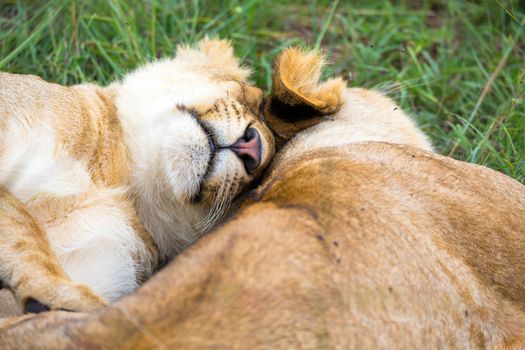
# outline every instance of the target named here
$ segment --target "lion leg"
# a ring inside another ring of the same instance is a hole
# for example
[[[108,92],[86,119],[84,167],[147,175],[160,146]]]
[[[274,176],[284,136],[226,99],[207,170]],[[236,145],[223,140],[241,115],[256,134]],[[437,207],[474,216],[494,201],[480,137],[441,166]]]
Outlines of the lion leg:
[[[62,208],[58,211],[68,214],[50,218],[41,218],[51,247],[63,269],[72,280],[86,285],[110,303],[134,291],[144,279],[150,275],[156,263],[156,249],[149,235],[143,228],[132,204],[127,197],[124,189],[101,187],[70,197],[56,206]],[[39,213],[39,208],[33,204],[29,207]],[[50,206],[51,200],[47,199],[43,206]]]
[[[105,301],[86,286],[72,282],[62,268],[56,257],[51,250],[44,231],[28,211],[25,205],[4,188],[0,187],[0,280],[12,290],[18,303],[25,312],[40,312],[49,309],[61,309],[75,311],[90,311],[105,305]]]

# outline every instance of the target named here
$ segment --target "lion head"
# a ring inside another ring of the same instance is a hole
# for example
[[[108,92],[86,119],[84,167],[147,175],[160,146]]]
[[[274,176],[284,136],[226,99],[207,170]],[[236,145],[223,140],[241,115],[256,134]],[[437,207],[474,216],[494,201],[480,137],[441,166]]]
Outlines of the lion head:
[[[249,70],[240,65],[229,42],[205,38],[194,47],[178,46],[176,57],[149,64],[126,76],[121,83],[115,85],[116,101],[131,159],[131,176],[139,215],[160,248],[161,256],[168,257],[185,246],[216,223],[227,211],[232,201],[268,164],[274,152],[274,138],[261,119],[262,91],[248,83]]]

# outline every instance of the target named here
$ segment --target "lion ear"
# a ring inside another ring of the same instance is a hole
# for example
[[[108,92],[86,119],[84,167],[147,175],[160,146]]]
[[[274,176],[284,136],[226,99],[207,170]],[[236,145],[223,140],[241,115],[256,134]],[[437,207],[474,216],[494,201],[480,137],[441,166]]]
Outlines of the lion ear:
[[[313,51],[307,52],[297,48],[289,48],[279,55],[274,63],[273,84],[271,93],[265,104],[265,113],[266,121],[276,134],[278,146],[280,146],[289,140],[298,132],[306,128],[317,124],[323,120],[323,116],[336,113],[342,105],[342,95],[347,83],[342,78],[336,78],[320,83],[321,70],[324,64],[322,55]]]
[[[207,36],[196,43],[195,48],[187,45],[179,45],[177,48],[177,54],[176,59],[194,65],[204,67],[213,78],[220,80],[231,80],[241,82],[246,81],[251,74],[251,70],[240,65],[239,59],[235,56],[234,50],[230,41],[225,39],[211,38]]]

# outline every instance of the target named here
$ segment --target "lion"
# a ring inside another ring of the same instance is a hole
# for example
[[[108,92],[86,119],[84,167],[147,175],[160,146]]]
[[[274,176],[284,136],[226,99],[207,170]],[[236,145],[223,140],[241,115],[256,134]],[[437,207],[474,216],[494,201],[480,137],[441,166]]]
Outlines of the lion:
[[[207,349],[359,349],[466,348],[517,349],[525,347],[525,185],[488,168],[451,159],[434,153],[427,139],[406,115],[396,114],[392,102],[375,92],[349,89],[339,78],[318,84],[321,56],[290,48],[277,59],[272,93],[265,103],[265,115],[280,148],[261,184],[247,196],[241,209],[175,259],[137,291],[95,314],[54,311],[5,320],[0,327],[0,348],[5,349],[31,348],[48,349],[88,348],[111,349]],[[383,117],[386,124],[394,117],[408,134],[391,135],[352,129],[350,124],[369,128]],[[371,116],[370,125],[362,120],[364,112]]]
[[[208,230],[224,216],[233,200],[249,183],[260,175],[274,153],[274,137],[261,119],[262,91],[248,83],[249,69],[240,66],[229,41],[205,38],[196,47],[180,46],[175,57],[147,64],[107,87],[90,84],[63,86],[49,83],[35,76],[0,73],[0,280],[12,290],[20,307],[27,312],[37,312],[46,309],[62,309],[74,311],[91,311],[116,300],[136,289],[161,263],[170,259]]]

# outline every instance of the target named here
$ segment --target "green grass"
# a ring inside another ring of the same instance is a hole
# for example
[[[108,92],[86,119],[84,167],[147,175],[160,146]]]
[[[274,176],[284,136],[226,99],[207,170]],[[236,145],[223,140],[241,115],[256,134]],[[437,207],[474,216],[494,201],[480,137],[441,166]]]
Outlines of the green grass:
[[[233,39],[238,56],[255,70],[254,81],[267,90],[271,83],[271,62],[281,49],[292,44],[308,45],[321,48],[331,57],[332,65],[325,74],[341,74],[350,80],[350,85],[381,89],[401,104],[404,109],[417,118],[423,129],[431,136],[438,151],[456,158],[490,166],[525,183],[525,4],[520,0],[436,1],[398,1],[389,3],[381,0],[353,1],[308,1],[252,0],[243,2],[150,0],[146,1],[96,0],[29,2],[7,2],[0,0],[0,71],[37,74],[48,80],[64,84],[94,81],[105,84],[144,62],[159,57],[173,55],[176,45],[182,42],[192,42],[208,34]]]

